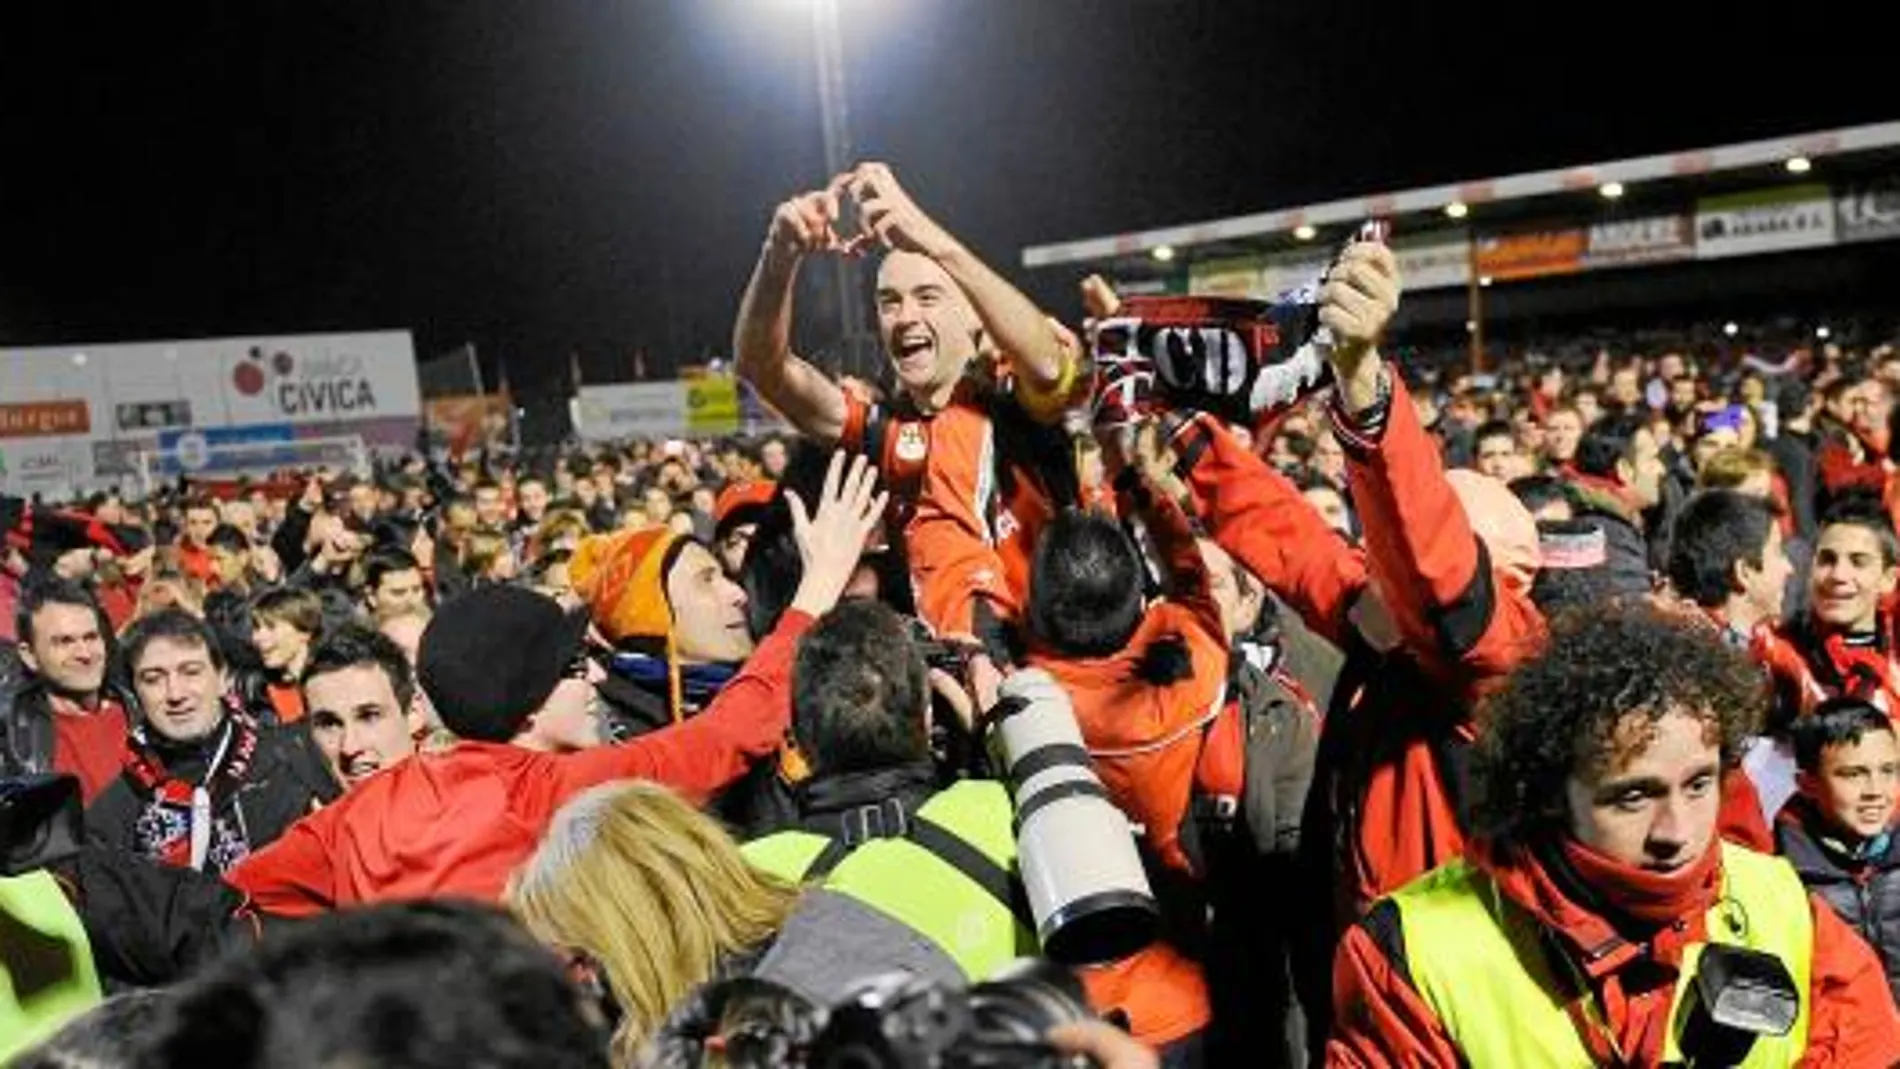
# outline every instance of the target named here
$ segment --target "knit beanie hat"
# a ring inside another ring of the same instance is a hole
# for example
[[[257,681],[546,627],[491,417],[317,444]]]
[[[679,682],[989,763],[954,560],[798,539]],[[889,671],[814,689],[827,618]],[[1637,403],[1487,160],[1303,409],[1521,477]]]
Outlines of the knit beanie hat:
[[[505,743],[517,735],[529,716],[541,708],[583,648],[588,620],[583,612],[566,613],[553,599],[521,587],[496,586],[477,589],[445,603],[432,618],[419,641],[417,675],[422,688],[444,723],[458,738]]]

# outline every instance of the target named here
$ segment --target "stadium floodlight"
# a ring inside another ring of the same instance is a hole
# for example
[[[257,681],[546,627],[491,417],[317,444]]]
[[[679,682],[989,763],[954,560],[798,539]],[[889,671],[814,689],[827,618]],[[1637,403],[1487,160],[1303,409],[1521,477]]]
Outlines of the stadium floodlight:
[[[1611,181],[1602,184],[1599,188],[1599,193],[1606,199],[1614,200],[1623,197],[1625,190],[1623,183],[1616,181]]]
[[[1480,287],[1488,287],[1492,285],[1494,280],[1493,280],[1492,276],[1484,275],[1478,279]]]
[[[1469,210],[1467,205],[1460,201],[1452,201],[1444,206],[1444,214],[1448,217],[1454,219],[1461,219],[1467,216]]]
[[[76,366],[85,366],[88,361],[88,355],[83,352],[77,352],[72,357],[72,363]]]
[[[1725,323],[1722,329],[1724,334],[1729,337],[1734,337],[1738,334],[1739,330],[1738,324],[1733,321],[1730,321]]]
[[[1164,263],[1170,262],[1175,259],[1176,251],[1172,245],[1160,245],[1151,250],[1151,255],[1156,261]]]
[[[1317,234],[1316,228],[1310,224],[1301,224],[1294,229],[1293,234],[1296,239],[1300,241],[1309,241],[1314,239]]]
[[[1830,328],[1824,324],[1816,328],[1814,333],[1816,338],[1824,341],[1830,338],[1831,334]]]
[[[1784,166],[1789,173],[1798,175],[1808,173],[1812,168],[1812,162],[1808,157],[1797,155],[1786,159]]]

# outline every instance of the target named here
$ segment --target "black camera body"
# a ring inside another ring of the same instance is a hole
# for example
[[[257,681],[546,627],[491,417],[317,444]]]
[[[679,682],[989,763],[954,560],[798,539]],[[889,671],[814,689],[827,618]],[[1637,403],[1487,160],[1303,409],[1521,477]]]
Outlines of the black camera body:
[[[651,1064],[666,1069],[711,1066],[757,1069],[800,1067],[811,1069],[998,1069],[1089,1066],[1087,1058],[1063,1054],[1043,1039],[1055,1025],[1092,1019],[1078,981],[1066,970],[1045,961],[1024,961],[993,980],[962,989],[949,989],[900,974],[868,980],[837,1006],[821,1009],[789,989],[754,977],[738,978],[715,985],[698,999],[699,1019],[676,1022],[672,1036],[662,1036]]]

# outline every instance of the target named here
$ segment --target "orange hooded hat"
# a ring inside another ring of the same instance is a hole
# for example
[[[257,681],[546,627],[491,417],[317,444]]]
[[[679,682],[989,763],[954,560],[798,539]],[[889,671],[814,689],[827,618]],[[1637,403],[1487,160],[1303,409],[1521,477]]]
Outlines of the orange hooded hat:
[[[588,607],[590,615],[607,639],[617,645],[631,639],[662,640],[668,665],[670,710],[675,721],[681,718],[683,707],[673,619],[666,591],[666,574],[686,542],[664,526],[585,537],[578,544],[569,563],[569,575],[574,591]]]

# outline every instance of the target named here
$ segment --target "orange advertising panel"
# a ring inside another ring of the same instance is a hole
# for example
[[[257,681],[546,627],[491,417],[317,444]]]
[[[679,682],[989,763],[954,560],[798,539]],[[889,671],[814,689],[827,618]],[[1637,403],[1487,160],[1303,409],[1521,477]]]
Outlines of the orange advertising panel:
[[[1588,243],[1588,233],[1581,228],[1484,237],[1478,240],[1476,251],[1477,273],[1496,281],[1533,278],[1578,272],[1583,269]]]
[[[86,434],[91,430],[88,405],[84,398],[35,402],[0,404],[0,438],[18,438]]]

